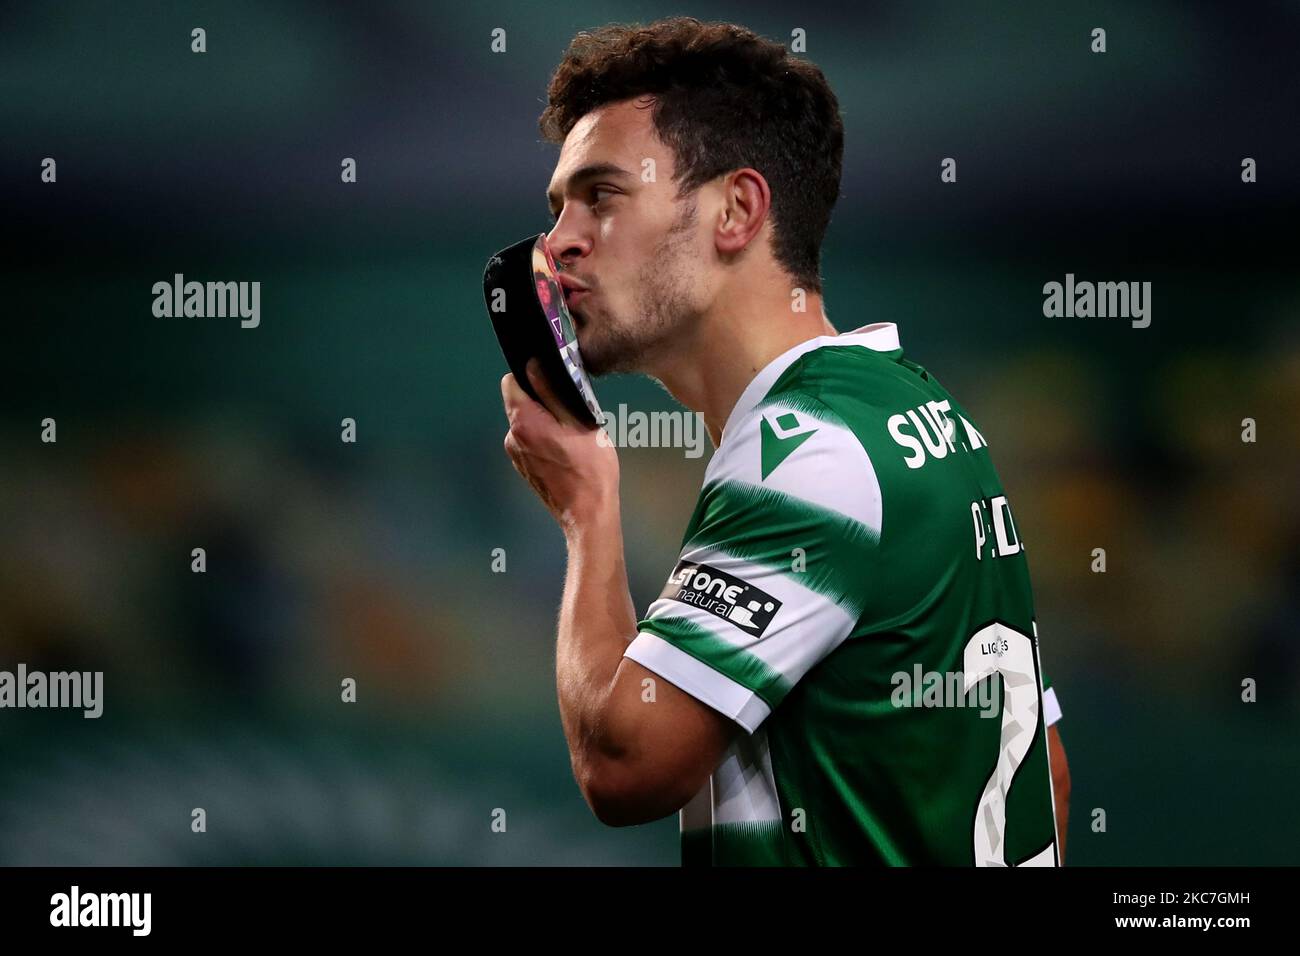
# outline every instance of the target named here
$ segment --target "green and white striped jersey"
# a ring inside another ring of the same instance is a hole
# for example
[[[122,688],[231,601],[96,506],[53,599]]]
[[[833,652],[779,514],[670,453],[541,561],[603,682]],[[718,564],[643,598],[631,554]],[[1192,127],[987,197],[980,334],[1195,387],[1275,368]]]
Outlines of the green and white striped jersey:
[[[1058,858],[1045,727],[1060,716],[1052,691],[1044,692],[1025,549],[983,437],[970,417],[928,371],[904,358],[893,323],[877,323],[843,335],[814,338],[789,350],[762,369],[742,394],[726,423],[667,587],[651,604],[625,654],[743,726],[707,784],[681,812],[683,865],[937,864],[954,865],[1056,865]]]

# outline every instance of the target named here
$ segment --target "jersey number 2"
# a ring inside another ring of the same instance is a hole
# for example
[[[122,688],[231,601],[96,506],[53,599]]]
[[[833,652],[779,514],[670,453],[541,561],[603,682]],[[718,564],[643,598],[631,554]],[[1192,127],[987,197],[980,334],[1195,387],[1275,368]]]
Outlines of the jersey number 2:
[[[1041,715],[1033,638],[1002,623],[991,623],[973,634],[964,648],[965,691],[969,692],[980,680],[1001,673],[1003,692],[1000,741],[997,763],[985,786],[976,809],[973,839],[975,866],[1007,866],[1005,851],[1007,796],[1017,771],[1035,737]],[[1054,848],[1050,845],[1023,865],[1055,865]]]

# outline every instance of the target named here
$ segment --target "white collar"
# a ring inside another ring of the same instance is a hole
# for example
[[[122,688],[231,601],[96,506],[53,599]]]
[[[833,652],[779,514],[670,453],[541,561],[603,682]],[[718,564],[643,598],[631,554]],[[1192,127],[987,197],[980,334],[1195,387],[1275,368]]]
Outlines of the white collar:
[[[897,325],[891,322],[878,322],[862,326],[849,332],[832,336],[826,335],[814,337],[796,345],[778,356],[761,369],[746,387],[730,413],[722,432],[722,442],[734,426],[756,406],[784,371],[800,356],[823,346],[863,346],[878,351],[891,351],[901,348]]]

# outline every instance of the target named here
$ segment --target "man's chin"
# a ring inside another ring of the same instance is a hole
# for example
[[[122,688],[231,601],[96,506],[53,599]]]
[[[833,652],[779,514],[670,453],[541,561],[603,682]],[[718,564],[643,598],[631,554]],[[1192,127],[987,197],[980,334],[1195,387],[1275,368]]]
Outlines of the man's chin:
[[[606,363],[598,345],[593,339],[590,327],[584,318],[580,316],[577,312],[571,311],[574,324],[574,332],[582,362],[583,367],[589,377],[597,377],[606,373]]]
[[[588,376],[593,379],[602,377],[609,374],[609,368],[598,354],[592,355],[580,351],[582,358],[583,367]]]
[[[611,374],[630,374],[640,371],[642,352],[633,342],[620,335],[611,335],[608,327],[601,328],[600,332],[588,321],[581,319],[574,313],[577,344],[587,374],[593,378]]]
[[[613,356],[588,339],[588,344],[586,348],[580,335],[578,343],[584,369],[591,378],[598,378],[612,373],[629,371],[629,369],[622,367],[623,363],[618,360],[619,356]]]

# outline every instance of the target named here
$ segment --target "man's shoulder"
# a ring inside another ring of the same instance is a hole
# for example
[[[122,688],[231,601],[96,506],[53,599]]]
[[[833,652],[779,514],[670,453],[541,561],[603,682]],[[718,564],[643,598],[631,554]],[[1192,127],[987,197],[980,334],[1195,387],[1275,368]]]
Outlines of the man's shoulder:
[[[756,445],[760,453],[767,448],[768,472],[803,442],[813,442],[813,434],[819,434],[816,450],[822,454],[820,466],[861,467],[874,435],[885,435],[885,423],[892,413],[930,399],[912,364],[901,362],[901,351],[885,351],[847,344],[829,343],[800,355],[782,372],[744,415],[738,417],[718,454],[725,458],[736,454],[752,462]]]
[[[952,439],[979,448],[984,442],[954,400],[926,369],[903,357],[901,349],[890,350],[854,345],[854,336],[843,336],[800,355],[789,364],[749,409],[730,423],[705,479],[739,482],[750,488],[770,489],[795,499],[828,506],[879,532],[883,497],[901,484],[911,486],[914,475],[906,459],[913,453],[912,429],[921,428],[932,444]]]
[[[841,336],[801,356],[789,366],[768,391],[759,404],[802,403],[819,410],[822,415],[852,428],[865,424],[876,424],[880,416],[899,402],[923,393],[923,383],[917,374],[918,367],[902,358],[902,350],[884,351],[854,344],[853,336]]]
[[[731,493],[740,491],[770,506],[807,507],[832,520],[847,520],[874,536],[880,529],[880,491],[871,459],[858,433],[863,415],[850,399],[852,394],[840,362],[824,360],[815,353],[826,351],[824,347],[799,358],[756,403],[735,422],[730,424],[706,474],[706,487],[725,488]]]

